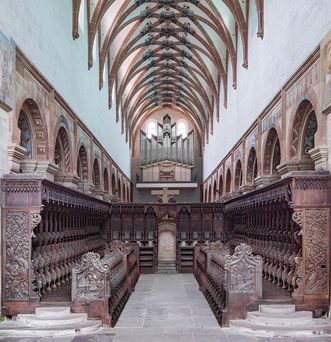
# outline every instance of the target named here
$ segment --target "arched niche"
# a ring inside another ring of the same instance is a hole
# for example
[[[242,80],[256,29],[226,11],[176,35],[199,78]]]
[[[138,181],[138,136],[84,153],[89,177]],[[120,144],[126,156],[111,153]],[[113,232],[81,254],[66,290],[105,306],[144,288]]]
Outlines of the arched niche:
[[[24,160],[30,160],[45,161],[49,159],[48,150],[49,152],[48,143],[48,135],[46,121],[38,105],[32,98],[27,98],[22,104],[18,113],[18,116],[15,116],[16,123],[13,132],[13,142],[18,143],[27,149],[27,150]]]
[[[92,177],[93,185],[94,185],[96,189],[100,189],[100,169],[98,160],[95,157],[93,164],[93,168]]]
[[[79,149],[77,161],[77,175],[83,183],[88,181],[88,159],[85,147],[82,144]]]
[[[111,187],[112,193],[115,197],[116,193],[116,178],[114,173],[112,173],[112,178],[111,176],[112,180]]]
[[[117,189],[118,191],[117,195],[119,199],[122,199],[122,190],[121,181],[119,177],[118,181],[118,185]]]
[[[107,193],[109,193],[109,182],[108,169],[106,168],[104,168],[103,177],[103,181],[104,191]]]
[[[219,196],[220,198],[223,194],[224,187],[223,182],[223,177],[221,174],[219,177],[219,188],[218,186],[219,192]]]
[[[70,143],[67,131],[64,127],[60,127],[57,134],[54,152],[54,159],[55,163],[59,168],[60,173],[68,174],[72,172],[71,161],[71,152]]]
[[[242,182],[242,165],[240,160],[238,160],[236,164],[235,175],[235,180],[234,185],[235,191],[239,191],[240,186],[241,188]]]
[[[122,189],[122,193],[123,201],[126,201],[126,187],[124,183],[123,184]]]
[[[216,178],[213,183],[213,201],[216,201],[218,198],[218,194],[217,183]]]
[[[318,123],[315,111],[310,101],[304,99],[299,105],[294,118],[292,134],[292,141],[291,148],[290,157],[297,160],[299,169],[304,170],[314,170],[314,163],[310,156],[309,151],[315,147],[315,135],[318,130]]]
[[[253,185],[254,183],[254,179],[257,177],[258,173],[257,157],[255,148],[253,147],[252,147],[249,152],[248,158],[247,161],[247,173],[246,178],[247,182],[249,185]]]
[[[20,112],[18,120],[18,127],[20,131],[20,140],[19,142],[20,146],[24,147],[25,149],[25,154],[24,159],[34,159],[36,154],[34,145],[33,140],[31,125],[30,121],[26,112],[22,109]]]
[[[227,194],[231,192],[231,173],[230,169],[227,170],[226,179],[226,187],[225,191]]]
[[[279,137],[277,132],[275,128],[271,128],[268,134],[265,147],[264,160],[264,174],[268,176],[278,176],[277,166],[280,164],[281,158],[281,153]]]

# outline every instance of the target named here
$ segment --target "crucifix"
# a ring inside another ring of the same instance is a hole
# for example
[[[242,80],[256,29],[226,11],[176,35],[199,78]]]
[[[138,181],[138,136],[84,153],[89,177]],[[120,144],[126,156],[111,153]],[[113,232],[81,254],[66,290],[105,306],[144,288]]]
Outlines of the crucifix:
[[[162,203],[169,203],[169,199],[174,196],[179,194],[180,193],[179,190],[169,190],[168,188],[164,188],[161,190],[152,190],[151,193],[152,196],[157,196],[161,198],[162,199]]]

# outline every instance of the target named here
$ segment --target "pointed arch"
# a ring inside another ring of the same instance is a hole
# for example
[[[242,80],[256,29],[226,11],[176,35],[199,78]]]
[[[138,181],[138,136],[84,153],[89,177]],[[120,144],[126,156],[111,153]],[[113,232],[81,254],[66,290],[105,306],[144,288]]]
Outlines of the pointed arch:
[[[115,174],[113,171],[111,178],[111,187],[112,195],[114,195],[115,197],[116,193],[116,179]]]

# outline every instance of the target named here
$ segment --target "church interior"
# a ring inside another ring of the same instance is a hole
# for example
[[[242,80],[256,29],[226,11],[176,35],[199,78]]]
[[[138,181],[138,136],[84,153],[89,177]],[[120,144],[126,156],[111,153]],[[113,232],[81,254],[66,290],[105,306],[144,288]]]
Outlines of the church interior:
[[[0,178],[1,184],[0,295],[0,340],[25,341],[141,341],[296,341],[331,341],[331,156],[331,118],[331,0],[0,0]]]

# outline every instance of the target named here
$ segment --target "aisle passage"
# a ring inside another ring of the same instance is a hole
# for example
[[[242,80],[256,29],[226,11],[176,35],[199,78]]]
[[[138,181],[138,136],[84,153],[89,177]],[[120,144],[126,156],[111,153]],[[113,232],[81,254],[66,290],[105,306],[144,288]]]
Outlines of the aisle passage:
[[[198,288],[198,284],[192,274],[153,274],[149,275],[141,275],[135,290],[127,304],[116,326],[117,327],[156,328],[156,327],[169,328],[220,328],[206,300]]]

